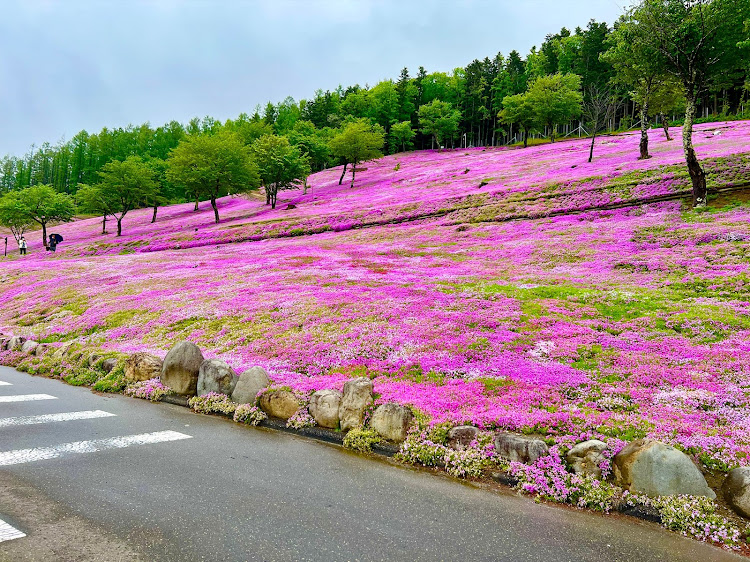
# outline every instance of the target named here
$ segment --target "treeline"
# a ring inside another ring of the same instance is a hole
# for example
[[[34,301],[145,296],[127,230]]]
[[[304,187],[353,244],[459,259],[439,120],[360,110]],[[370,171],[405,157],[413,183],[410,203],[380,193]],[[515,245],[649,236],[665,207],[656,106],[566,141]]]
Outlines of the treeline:
[[[735,47],[748,36],[746,23],[750,18],[750,2],[733,0],[645,0],[613,26],[591,20],[585,28],[565,29],[547,36],[539,49],[533,48],[523,57],[517,50],[474,61],[451,72],[428,72],[421,66],[414,74],[404,67],[397,79],[381,81],[373,86],[354,85],[327,91],[317,90],[312,98],[298,102],[290,98],[223,122],[207,117],[184,124],[174,121],[155,129],[148,124],[112,129],[105,128],[93,135],[83,130],[69,140],[33,148],[24,156],[6,156],[0,160],[0,194],[44,183],[59,192],[74,195],[79,185],[96,184],[106,164],[135,156],[157,168],[183,140],[197,136],[231,132],[247,147],[265,135],[283,136],[306,157],[312,172],[346,162],[332,150],[331,141],[354,121],[367,121],[384,135],[383,152],[390,153],[416,148],[499,145],[524,140],[530,135],[553,137],[557,134],[594,134],[598,131],[629,128],[640,123],[644,128],[654,120],[667,121],[684,113],[689,100],[695,107],[694,119],[748,115],[747,103],[750,86],[748,51]],[[646,23],[651,16],[662,19],[649,25],[674,25],[675,16],[687,24],[671,34],[677,58],[695,56],[694,64],[709,64],[716,57],[722,58],[721,72],[707,71],[692,100],[686,99],[684,80],[668,65],[670,55],[654,46],[646,55],[629,51],[627,31],[635,23]],[[581,95],[581,103],[553,119],[538,115],[544,99],[531,95],[545,78],[554,89],[554,76],[565,87],[573,86]],[[687,44],[706,22],[721,17],[721,25],[705,43],[712,46],[691,54]],[[192,195],[179,185],[168,189],[172,200],[190,200]],[[653,91],[644,90],[639,78],[649,73],[654,76]],[[438,130],[424,125],[431,118],[451,122]],[[526,94],[537,100],[536,108],[524,104]],[[734,44],[729,51],[720,39],[725,36]],[[662,65],[656,70],[649,67],[648,57]]]

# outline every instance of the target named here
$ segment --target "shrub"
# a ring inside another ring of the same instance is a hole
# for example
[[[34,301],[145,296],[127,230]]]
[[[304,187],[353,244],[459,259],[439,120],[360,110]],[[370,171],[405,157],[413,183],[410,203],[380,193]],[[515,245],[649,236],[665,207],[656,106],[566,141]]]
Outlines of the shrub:
[[[83,367],[79,367],[63,377],[63,380],[67,383],[74,386],[91,386],[98,380],[101,374],[95,370]]]
[[[303,406],[287,420],[286,428],[300,429],[308,427],[312,427],[316,425],[314,418],[310,414],[306,406]]]
[[[129,396],[151,400],[153,402],[158,402],[165,396],[173,393],[173,391],[168,387],[162,384],[159,378],[154,378],[146,381],[137,382],[129,385],[125,388],[124,393]]]
[[[243,404],[237,406],[234,413],[233,420],[238,423],[243,423],[249,425],[256,426],[266,419],[267,419],[267,415],[257,406],[250,404]]]
[[[222,413],[228,415],[233,415],[237,409],[237,404],[231,401],[227,395],[215,392],[211,392],[205,395],[193,397],[189,399],[188,404],[196,413]]]
[[[343,443],[344,447],[363,452],[371,452],[373,446],[382,442],[382,439],[375,430],[367,428],[359,427],[349,431],[344,438]]]

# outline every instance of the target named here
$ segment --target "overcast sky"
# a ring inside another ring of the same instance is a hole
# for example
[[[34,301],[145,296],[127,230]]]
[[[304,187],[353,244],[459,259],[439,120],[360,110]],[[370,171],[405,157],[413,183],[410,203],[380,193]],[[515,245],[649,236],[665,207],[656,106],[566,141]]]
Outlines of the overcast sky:
[[[297,100],[311,97],[316,89],[333,89],[338,85],[365,84],[396,77],[405,65],[413,76],[420,64],[430,71],[449,71],[472,60],[516,49],[525,55],[532,45],[540,45],[545,35],[566,28],[584,27],[591,18],[612,24],[628,0],[256,0],[236,1],[122,0],[3,0],[0,21],[0,154],[24,154],[31,145],[68,139],[83,128],[93,133],[103,128],[150,122],[154,127],[174,119],[184,123],[193,117],[232,118],[270,100],[277,103],[290,94]]]

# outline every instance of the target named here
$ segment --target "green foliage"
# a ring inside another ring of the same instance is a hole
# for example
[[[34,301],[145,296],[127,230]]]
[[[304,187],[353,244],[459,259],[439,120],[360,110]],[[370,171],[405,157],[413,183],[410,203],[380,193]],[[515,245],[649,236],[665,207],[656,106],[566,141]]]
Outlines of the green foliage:
[[[28,213],[27,209],[17,192],[11,192],[0,198],[0,226],[10,230],[17,243],[33,223],[33,221]]]
[[[389,135],[389,143],[391,147],[391,151],[394,151],[400,147],[401,152],[413,147],[413,140],[417,133],[412,128],[410,120],[392,124]]]
[[[419,116],[419,122],[422,132],[433,137],[438,149],[442,148],[443,142],[454,139],[458,131],[459,124],[461,117],[461,113],[458,109],[454,109],[450,103],[438,100],[433,101],[420,107],[418,112]]]
[[[233,417],[233,420],[238,423],[242,423],[247,425],[256,426],[258,425],[267,419],[267,415],[257,406],[250,404],[241,404],[236,407]]]
[[[29,187],[18,192],[17,196],[12,196],[5,210],[6,214],[21,213],[13,218],[9,217],[9,228],[13,222],[17,230],[25,219],[38,223],[42,228],[42,239],[45,246],[47,245],[47,225],[52,222],[67,222],[73,219],[75,211],[74,201],[69,195],[62,193],[57,193],[51,185],[40,184]]]
[[[231,401],[228,395],[212,392],[205,395],[191,397],[188,401],[188,406],[198,413],[221,413],[227,415],[234,415],[238,404]]]
[[[382,156],[381,150],[384,143],[384,133],[380,126],[371,124],[362,118],[346,125],[341,132],[332,138],[329,144],[332,154],[346,164],[352,164],[352,177],[350,186],[354,187],[356,168],[359,163]]]
[[[371,452],[373,446],[382,442],[383,440],[375,430],[368,428],[354,428],[348,432],[344,438],[343,443],[344,447],[362,452]]]
[[[279,190],[298,188],[300,184],[310,173],[309,159],[305,156],[301,155],[299,149],[291,144],[287,138],[273,135],[266,135],[256,140],[251,147],[251,152],[261,180],[265,187],[267,203],[271,204],[275,209],[277,198],[277,194]]]
[[[229,194],[246,193],[258,188],[260,184],[260,178],[257,167],[250,157],[249,148],[245,146],[237,135],[226,130],[212,135],[201,134],[188,137],[172,150],[167,161],[166,178],[172,183],[183,187],[197,202],[202,198],[208,198],[211,202],[215,216],[215,223],[220,222],[216,199]]]
[[[557,73],[552,75],[542,76],[533,81],[527,93],[527,99],[536,117],[537,123],[546,125],[549,129],[551,141],[554,141],[555,131],[557,125],[565,123],[581,114],[582,108],[581,80],[578,75]]]
[[[502,101],[502,110],[499,115],[502,122],[510,125],[517,124],[524,131],[524,147],[528,147],[528,134],[537,125],[537,117],[533,107],[527,94],[518,94],[505,97]]]

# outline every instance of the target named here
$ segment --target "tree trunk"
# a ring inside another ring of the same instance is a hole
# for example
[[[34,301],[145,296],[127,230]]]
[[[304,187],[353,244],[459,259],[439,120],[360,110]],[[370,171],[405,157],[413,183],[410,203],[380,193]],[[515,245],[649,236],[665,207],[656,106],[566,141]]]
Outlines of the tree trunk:
[[[555,142],[555,128],[551,123],[549,126],[550,140],[550,142],[553,143]]]
[[[706,206],[707,197],[706,176],[698,160],[693,147],[692,140],[692,135],[696,109],[694,97],[688,95],[686,106],[686,114],[682,132],[683,136],[683,147],[688,169],[692,182],[692,195],[694,208],[702,207]]]
[[[589,155],[588,162],[591,163],[593,158],[593,153],[595,144],[596,132],[596,128],[598,127],[595,127],[593,132],[592,139],[590,147],[590,153]]]
[[[276,184],[273,184],[269,191],[270,201],[273,210],[274,209],[276,208],[277,198],[277,193],[278,189]]]
[[[648,130],[649,126],[648,117],[648,108],[649,106],[648,101],[644,101],[641,105],[641,110],[640,114],[641,122],[641,134],[639,148],[640,155],[638,159],[643,160],[651,158],[648,151]]]
[[[107,219],[106,214],[104,214],[102,220],[102,234],[106,234],[106,221]]]
[[[350,188],[353,188],[355,179],[356,169],[357,163],[355,162],[353,163],[352,164],[352,174]]]
[[[123,216],[122,218],[122,216],[118,218],[117,219],[117,236],[120,237],[121,235],[122,229],[121,225]]]
[[[346,161],[345,163],[342,172],[341,177],[340,175],[339,185],[342,185],[343,179],[345,175],[348,163]]]
[[[199,210],[199,201],[197,196],[195,200],[194,212]]]
[[[660,117],[662,124],[663,130],[667,141],[671,141],[673,139],[670,137],[669,130],[669,124],[667,120],[667,117],[662,113],[661,112]]]
[[[215,223],[219,224],[219,216],[218,209],[216,201],[216,199],[213,195],[211,198],[211,204],[214,211],[215,219]]]
[[[43,244],[45,248],[48,248],[46,222],[42,222],[41,225],[42,225],[43,237]]]
[[[157,216],[158,205],[154,205],[153,208],[153,214],[151,223],[155,223]]]
[[[524,129],[523,134],[523,147],[526,148],[528,147],[528,139],[529,133],[528,129]]]

